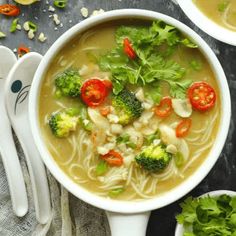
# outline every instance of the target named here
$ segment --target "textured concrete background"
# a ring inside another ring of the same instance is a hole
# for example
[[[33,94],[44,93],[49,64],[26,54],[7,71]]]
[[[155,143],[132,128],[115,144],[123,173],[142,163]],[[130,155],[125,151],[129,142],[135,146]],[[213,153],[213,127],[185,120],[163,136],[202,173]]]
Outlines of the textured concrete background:
[[[44,32],[48,39],[45,43],[41,43],[37,40],[29,40],[26,34],[23,30],[12,34],[8,33],[7,39],[0,40],[0,44],[10,47],[12,49],[17,48],[19,44],[23,43],[31,48],[31,50],[44,54],[53,42],[64,32],[69,28],[84,19],[80,12],[81,7],[88,7],[90,14],[93,10],[102,8],[106,11],[115,9],[128,8],[139,8],[157,11],[173,17],[185,23],[202,36],[215,52],[221,63],[225,71],[231,91],[232,101],[232,116],[231,125],[227,141],[223,151],[217,163],[209,174],[189,195],[197,196],[208,191],[219,189],[225,189],[236,190],[236,147],[235,149],[236,139],[235,125],[236,117],[236,64],[236,48],[222,43],[210,37],[197,28],[194,24],[190,22],[178,6],[171,1],[165,0],[104,0],[68,0],[68,7],[64,10],[57,10],[56,12],[64,26],[55,30],[55,24],[49,16],[48,7],[53,4],[51,0],[48,5],[46,1],[41,0],[40,2],[28,7],[22,7],[22,11],[23,15],[20,16],[20,23],[30,20],[37,23],[39,32]],[[147,233],[148,236],[159,235],[165,235],[169,236],[174,235],[175,221],[174,217],[179,210],[178,201],[164,208],[153,211],[149,223]],[[0,31],[7,32],[11,21],[1,16],[0,17]],[[0,0],[0,4],[5,2]]]

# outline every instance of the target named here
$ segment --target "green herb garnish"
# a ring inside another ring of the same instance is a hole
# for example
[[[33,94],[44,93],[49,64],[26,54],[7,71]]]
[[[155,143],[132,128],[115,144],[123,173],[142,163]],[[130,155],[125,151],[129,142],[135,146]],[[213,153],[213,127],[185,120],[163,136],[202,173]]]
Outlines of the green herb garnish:
[[[170,51],[178,45],[180,45],[191,48],[196,48],[197,46],[192,42],[181,34],[176,28],[161,21],[156,21],[149,27],[131,27],[122,26],[117,29],[116,34],[116,41],[118,46],[115,49],[101,57],[99,62],[100,68],[104,71],[108,71],[112,73],[113,91],[116,95],[123,90],[125,86],[135,84],[142,86],[150,85],[150,87],[156,86],[155,93],[158,91],[158,95],[154,97],[152,92],[149,96],[156,102],[158,102],[162,96],[158,82],[163,81],[169,83],[171,96],[179,98],[184,98],[187,87],[191,84],[191,81],[183,81],[182,79],[185,73],[185,69],[179,64],[165,56],[170,53],[164,53],[170,50]],[[123,47],[123,42],[125,38],[129,39],[136,54],[136,58],[134,59],[129,58],[124,52]],[[163,47],[167,49],[163,52]]]
[[[227,236],[235,236],[236,228],[236,197],[232,197],[227,195],[222,195],[218,197],[212,197],[208,196],[194,199],[191,197],[187,198],[183,203],[180,204],[183,212],[176,216],[176,218],[179,224],[183,224],[185,228],[184,236],[207,236],[211,235]]]
[[[196,60],[191,60],[189,64],[193,70],[194,70],[198,71],[202,69],[202,63],[200,61]]]

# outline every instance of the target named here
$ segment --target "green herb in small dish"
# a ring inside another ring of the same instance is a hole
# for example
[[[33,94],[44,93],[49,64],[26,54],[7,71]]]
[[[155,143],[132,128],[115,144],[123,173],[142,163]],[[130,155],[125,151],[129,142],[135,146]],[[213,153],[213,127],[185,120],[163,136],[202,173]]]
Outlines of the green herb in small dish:
[[[176,218],[179,224],[183,224],[185,230],[183,236],[236,236],[236,196],[232,197],[228,195],[221,195],[216,197],[206,196],[199,198],[195,199],[191,197],[187,198],[183,203],[180,204],[183,212],[176,216]]]

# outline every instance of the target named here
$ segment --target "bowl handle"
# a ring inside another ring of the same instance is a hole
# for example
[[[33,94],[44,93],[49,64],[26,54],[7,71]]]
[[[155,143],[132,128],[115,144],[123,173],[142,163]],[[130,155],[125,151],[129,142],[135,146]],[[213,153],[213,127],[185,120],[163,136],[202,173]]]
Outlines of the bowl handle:
[[[114,236],[124,236],[128,235],[129,236],[145,236],[148,220],[151,212],[146,212],[134,214],[124,214],[112,212],[107,211],[106,213],[107,215],[111,231],[111,235]]]

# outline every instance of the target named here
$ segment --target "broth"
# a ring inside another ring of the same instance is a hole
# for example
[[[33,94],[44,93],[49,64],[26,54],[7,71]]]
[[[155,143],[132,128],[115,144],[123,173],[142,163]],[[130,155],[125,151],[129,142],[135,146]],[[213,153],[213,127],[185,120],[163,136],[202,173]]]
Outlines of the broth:
[[[134,150],[126,146],[122,154],[125,160],[125,164],[119,167],[109,167],[108,171],[102,175],[97,175],[96,170],[97,166],[100,161],[97,151],[97,147],[101,145],[100,141],[104,138],[105,130],[99,133],[99,129],[93,130],[99,138],[95,145],[91,140],[91,132],[84,131],[81,126],[67,138],[58,138],[53,135],[48,124],[49,117],[54,112],[67,107],[73,107],[78,105],[78,99],[74,99],[63,97],[59,99],[55,97],[55,77],[67,68],[79,68],[86,71],[82,76],[85,80],[95,76],[101,78],[106,78],[110,76],[110,73],[101,71],[98,66],[94,58],[116,47],[115,36],[115,32],[119,25],[116,21],[108,24],[100,25],[78,36],[58,53],[54,59],[47,72],[41,88],[39,104],[39,119],[45,142],[53,158],[64,172],[77,183],[92,192],[105,197],[115,197],[110,194],[113,190],[125,189],[121,194],[117,194],[116,199],[127,200],[139,200],[156,196],[165,192],[175,187],[191,175],[202,163],[208,154],[214,142],[218,129],[220,118],[220,97],[218,88],[211,67],[198,49],[189,48],[179,45],[175,48],[175,52],[169,57],[187,69],[183,79],[190,78],[194,81],[202,80],[210,84],[215,90],[217,97],[216,103],[214,107],[208,111],[204,112],[193,111],[191,116],[192,124],[191,128],[187,136],[183,139],[187,144],[189,151],[189,159],[180,167],[177,168],[173,157],[169,165],[162,173],[150,173],[143,169],[138,167],[133,158],[129,164],[129,157],[139,154],[140,150]],[[173,128],[183,119],[173,112],[166,118],[162,119],[153,115],[149,122],[145,127],[149,125],[151,129],[155,126],[165,125]],[[168,96],[168,87],[166,83],[162,83],[163,94]],[[123,133],[127,132],[132,125],[123,126]],[[135,92],[136,86],[130,86],[129,88]],[[193,69],[190,65],[190,62],[198,68]],[[125,22],[126,25],[133,22]],[[146,113],[152,111],[147,109]]]
[[[202,12],[216,23],[222,26],[231,30],[236,31],[236,1],[232,0],[193,0]]]

